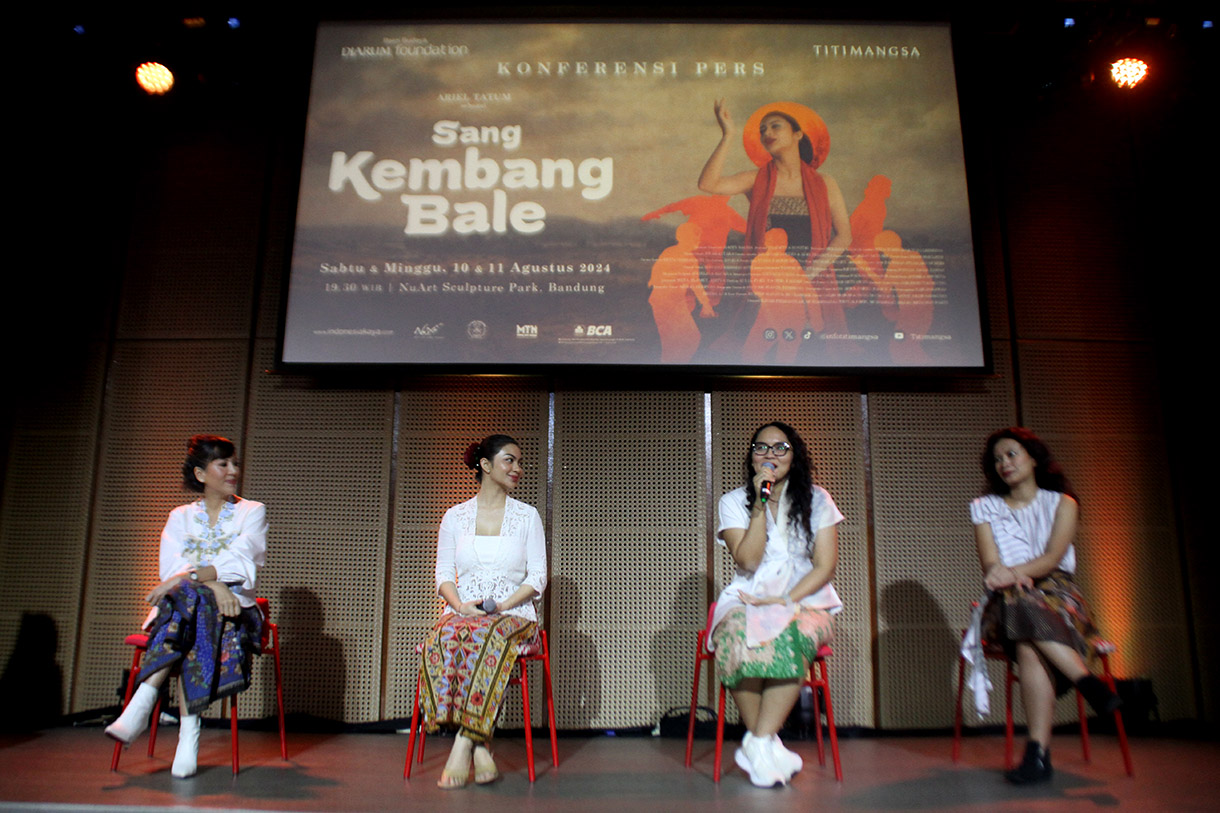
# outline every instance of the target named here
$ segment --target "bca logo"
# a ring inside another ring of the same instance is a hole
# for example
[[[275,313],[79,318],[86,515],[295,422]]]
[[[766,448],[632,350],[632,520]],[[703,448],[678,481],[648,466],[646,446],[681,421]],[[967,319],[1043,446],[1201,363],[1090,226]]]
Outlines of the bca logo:
[[[585,336],[601,336],[608,337],[612,336],[612,325],[589,325],[585,331]]]

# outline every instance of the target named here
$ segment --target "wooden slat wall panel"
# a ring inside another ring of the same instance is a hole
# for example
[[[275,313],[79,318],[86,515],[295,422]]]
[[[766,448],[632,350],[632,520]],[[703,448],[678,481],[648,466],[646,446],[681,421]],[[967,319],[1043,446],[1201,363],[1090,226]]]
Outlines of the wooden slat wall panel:
[[[1120,646],[1112,666],[1122,675],[1152,677],[1163,717],[1173,719],[1196,714],[1191,675],[1185,665],[1188,642],[1182,581],[1155,370],[1150,348],[1137,344],[1064,342],[1027,343],[1020,348],[1026,422],[1044,437],[1065,468],[1082,500],[1078,539],[1078,579],[1103,634]]]
[[[0,625],[0,655],[6,665],[19,654],[24,674],[15,677],[17,686],[27,681],[38,689],[38,696],[25,698],[25,715],[52,715],[68,711],[74,671],[88,526],[88,495],[92,492],[106,346],[99,341],[87,344],[77,367],[64,367],[64,377],[22,388],[22,399],[14,418],[14,430],[5,472],[0,529]],[[14,652],[20,638],[23,653]]]
[[[694,637],[706,619],[706,494],[703,396],[695,392],[556,392],[554,511],[552,658],[560,727],[593,728],[654,725],[666,709],[689,702]]]
[[[875,391],[869,394],[870,444],[872,459],[876,577],[879,726],[892,729],[945,727],[952,723],[960,632],[968,621],[971,603],[980,597],[982,589],[967,503],[979,494],[983,479],[979,461],[984,440],[993,430],[1016,423],[1008,344],[995,341],[996,378],[953,381],[936,388]],[[987,722],[1003,721],[1003,702],[996,702]]]
[[[287,709],[335,720],[364,721],[379,719],[385,570],[392,438],[393,396],[387,391],[320,386],[305,378],[259,372],[252,381],[245,487],[248,493],[267,503],[270,523],[267,565],[261,577],[260,592],[270,600],[282,632]],[[257,344],[256,371],[271,365],[275,344],[265,339]],[[267,681],[250,713],[272,714],[274,706]]]

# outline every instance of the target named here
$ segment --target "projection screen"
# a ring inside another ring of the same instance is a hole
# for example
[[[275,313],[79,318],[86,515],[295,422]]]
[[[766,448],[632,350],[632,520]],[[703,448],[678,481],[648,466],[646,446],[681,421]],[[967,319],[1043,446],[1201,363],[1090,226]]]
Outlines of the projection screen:
[[[743,372],[913,368],[980,369],[985,365],[956,86],[948,25],[517,23],[494,24],[323,23],[318,30],[282,340],[282,362],[292,364],[462,365],[467,369],[548,365],[666,365]]]

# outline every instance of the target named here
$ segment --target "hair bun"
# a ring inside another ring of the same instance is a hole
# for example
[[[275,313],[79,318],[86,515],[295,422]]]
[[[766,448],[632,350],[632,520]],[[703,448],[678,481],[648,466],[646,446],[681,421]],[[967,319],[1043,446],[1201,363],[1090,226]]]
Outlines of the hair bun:
[[[466,449],[463,455],[463,461],[467,468],[472,469],[477,469],[480,461],[479,452],[481,443],[477,442],[472,442]]]

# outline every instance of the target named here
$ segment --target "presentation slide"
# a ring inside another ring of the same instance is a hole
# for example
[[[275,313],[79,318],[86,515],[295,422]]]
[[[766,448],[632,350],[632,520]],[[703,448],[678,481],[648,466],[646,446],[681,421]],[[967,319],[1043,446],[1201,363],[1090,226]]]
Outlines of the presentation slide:
[[[318,31],[282,341],[285,364],[465,365],[468,370],[545,365],[671,365],[741,372],[916,368],[979,369],[985,365],[954,69],[948,25],[512,23],[500,24],[326,23]]]

